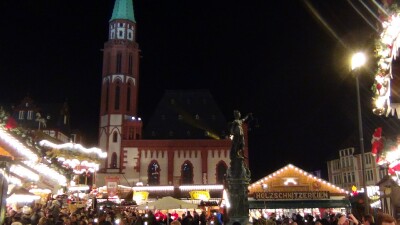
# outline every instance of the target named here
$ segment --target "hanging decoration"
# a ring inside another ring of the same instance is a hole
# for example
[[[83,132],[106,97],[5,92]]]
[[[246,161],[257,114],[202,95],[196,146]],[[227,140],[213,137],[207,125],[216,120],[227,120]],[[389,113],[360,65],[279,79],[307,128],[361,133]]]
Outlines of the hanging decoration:
[[[397,4],[393,4],[386,8],[388,15],[387,17],[382,17],[382,31],[379,38],[376,42],[375,47],[375,51],[377,59],[377,65],[378,67],[375,76],[375,80],[373,85],[372,90],[374,94],[373,99],[373,113],[380,116],[384,114],[388,115],[392,109],[391,108],[390,98],[391,92],[391,79],[393,78],[392,69],[392,63],[396,58],[398,54],[398,49],[400,46],[400,12],[397,8]]]

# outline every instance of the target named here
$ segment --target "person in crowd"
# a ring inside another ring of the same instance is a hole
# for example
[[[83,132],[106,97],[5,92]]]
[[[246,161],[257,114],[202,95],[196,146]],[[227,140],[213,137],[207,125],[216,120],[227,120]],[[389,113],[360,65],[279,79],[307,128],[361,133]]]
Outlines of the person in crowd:
[[[277,225],[276,220],[276,215],[275,213],[271,213],[269,216],[268,220],[266,221],[266,225]]]
[[[192,225],[193,217],[190,212],[191,211],[187,211],[185,216],[182,220],[181,224],[184,225]]]
[[[396,221],[391,215],[384,213],[379,213],[377,217],[376,224],[377,225],[396,225]]]
[[[98,218],[98,225],[112,225],[112,224],[111,222],[106,220],[107,216],[107,214],[103,213],[101,213]]]
[[[17,214],[18,215],[16,215],[12,218],[12,222],[11,225],[23,225],[23,223],[21,221],[21,216]]]
[[[207,219],[206,212],[203,210],[200,215],[199,219],[200,221],[200,225],[207,225]]]
[[[171,219],[174,220],[178,220],[179,216],[177,212],[176,211],[175,209],[174,212],[171,213]]]
[[[193,216],[192,225],[199,225],[200,219],[200,217],[198,213],[194,210],[193,212]]]
[[[172,221],[173,222],[169,225],[181,225],[181,223],[177,220],[176,220]]]
[[[362,224],[365,225],[375,225],[375,222],[373,216],[369,215],[366,215],[362,217]]]
[[[348,214],[348,216],[344,215],[346,214],[342,214],[338,216],[338,220],[337,223],[339,225],[361,225],[359,221],[357,220],[353,214]]]

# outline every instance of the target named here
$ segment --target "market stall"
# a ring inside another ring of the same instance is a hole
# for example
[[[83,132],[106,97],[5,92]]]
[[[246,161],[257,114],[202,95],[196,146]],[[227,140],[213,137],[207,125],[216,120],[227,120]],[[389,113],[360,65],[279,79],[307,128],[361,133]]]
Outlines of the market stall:
[[[293,213],[297,214],[314,216],[324,214],[322,213],[344,212],[351,207],[348,197],[348,193],[344,190],[334,185],[299,168],[289,164],[281,169],[263,178],[249,186],[249,209],[259,211],[267,215],[273,212],[280,216],[286,216],[291,217]]]

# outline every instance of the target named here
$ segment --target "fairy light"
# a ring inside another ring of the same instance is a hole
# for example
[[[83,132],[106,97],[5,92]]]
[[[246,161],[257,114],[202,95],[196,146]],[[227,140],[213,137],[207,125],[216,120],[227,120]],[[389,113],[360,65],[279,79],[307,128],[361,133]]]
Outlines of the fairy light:
[[[264,185],[263,181],[277,177],[278,175],[282,176],[281,172],[285,172],[285,170],[290,169],[294,170],[302,175],[309,177],[309,178],[324,184],[331,188],[335,188],[341,192],[344,193],[348,194],[349,192],[332,184],[305,171],[291,164],[288,164],[288,165],[281,169],[273,173],[267,177],[261,179],[257,181],[248,187],[254,188],[259,187]],[[284,183],[286,185],[290,184],[291,183],[297,186],[297,182],[294,178],[288,177],[283,178],[286,179]]]
[[[172,191],[174,190],[174,186],[139,186],[137,187],[136,187],[131,188],[135,191]]]
[[[375,79],[374,86],[376,90],[375,91],[373,99],[375,105],[373,111],[376,115],[383,115],[388,107],[390,108],[390,104],[391,86],[390,81],[392,78],[392,63],[394,59],[396,59],[398,52],[399,45],[398,41],[400,37],[400,18],[398,14],[393,15],[389,16],[387,21],[383,21],[382,26],[383,30],[380,36],[380,45],[375,49],[379,59],[378,63],[378,67],[377,74],[375,74]]]
[[[40,177],[37,173],[36,173],[23,166],[14,164],[15,165],[11,165],[10,169],[10,173],[11,172],[15,174],[20,177],[25,178],[32,181],[39,181]]]
[[[32,195],[16,195],[14,194],[7,198],[7,203],[27,203],[40,199],[40,196]]]
[[[32,188],[34,189],[30,189],[29,192],[34,194],[38,193],[49,194],[51,193],[51,190],[49,189],[44,189]]]
[[[51,142],[47,140],[43,140],[38,143],[42,146],[62,150],[73,150],[80,151],[87,154],[91,154],[93,153],[98,155],[98,157],[102,158],[106,158],[107,156],[107,152],[101,152],[103,151],[99,148],[94,147],[90,148],[86,148],[79,144],[71,143],[56,144]]]
[[[223,185],[191,185],[187,186],[180,186],[179,189],[182,190],[224,190]]]
[[[72,186],[68,187],[68,190],[71,191],[85,191],[89,190],[89,186],[87,185],[79,185],[77,186]]]
[[[36,163],[29,161],[23,161],[24,164],[32,168],[37,171],[44,176],[56,181],[62,186],[66,186],[67,182],[67,180],[65,176],[59,173],[53,169],[46,165],[42,163]]]
[[[9,145],[16,150],[17,150],[17,152],[25,157],[30,160],[36,161],[38,160],[38,156],[30,149],[28,148],[18,140],[10,134],[9,133],[9,132],[2,127],[0,127],[0,139],[7,143]]]

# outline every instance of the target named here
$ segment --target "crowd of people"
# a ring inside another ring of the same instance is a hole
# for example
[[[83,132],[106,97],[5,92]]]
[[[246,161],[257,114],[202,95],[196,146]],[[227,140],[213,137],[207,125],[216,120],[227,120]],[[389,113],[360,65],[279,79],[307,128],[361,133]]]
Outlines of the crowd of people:
[[[196,211],[187,211],[179,215],[175,212],[169,213],[166,215],[158,210],[153,211],[149,210],[142,212],[137,211],[135,208],[127,207],[110,208],[106,207],[99,210],[95,210],[80,208],[72,212],[68,207],[62,207],[61,201],[54,200],[47,204],[35,204],[30,211],[16,211],[10,208],[7,211],[4,225],[223,225],[223,221],[222,214],[216,211],[207,215],[205,211],[198,212]]]
[[[311,215],[302,216],[299,214],[294,214],[290,217],[284,216],[277,218],[275,213],[272,213],[266,217],[263,215],[257,218],[252,218],[253,225],[396,225],[396,220],[391,216],[387,214],[383,213],[378,213],[375,217],[371,215],[365,215],[358,219],[352,214],[326,214],[322,217],[318,215],[315,217]]]
[[[229,220],[226,215],[218,211],[214,211],[208,212],[199,210],[187,211],[179,215],[176,211],[165,214],[159,210],[147,210],[141,213],[133,207],[107,207],[94,210],[90,208],[79,208],[71,211],[69,207],[62,206],[62,201],[58,200],[53,200],[45,204],[36,204],[29,210],[14,211],[11,207],[7,211],[4,225],[225,225]],[[256,218],[252,216],[250,220],[254,225],[396,225],[396,221],[392,216],[382,213],[378,213],[375,217],[371,215],[367,215],[357,219],[353,214],[326,214],[318,216],[294,214],[290,217],[284,216],[277,217],[275,213],[270,213],[269,215],[263,214]],[[236,222],[235,225],[241,225]]]

